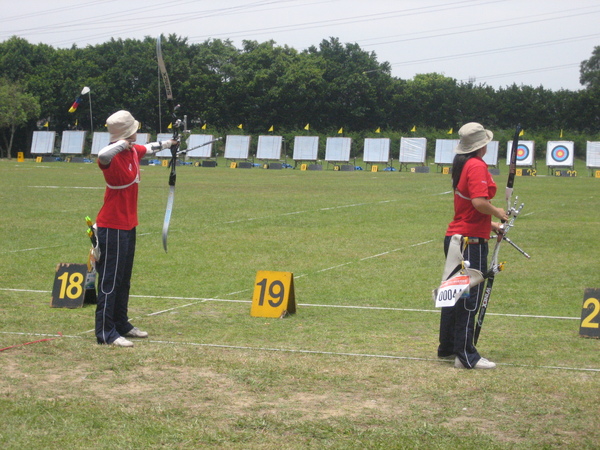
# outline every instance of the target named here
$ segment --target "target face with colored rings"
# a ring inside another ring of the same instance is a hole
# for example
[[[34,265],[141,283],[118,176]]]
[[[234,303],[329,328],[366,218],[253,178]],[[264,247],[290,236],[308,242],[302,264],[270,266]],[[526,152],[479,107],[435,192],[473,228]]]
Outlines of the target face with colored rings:
[[[558,162],[562,162],[566,161],[569,157],[569,150],[563,145],[559,145],[555,147],[554,147],[551,152],[551,156],[553,160]]]
[[[518,161],[526,161],[528,158],[530,153],[529,149],[526,145],[522,144],[519,144],[517,148],[516,155],[517,162]]]

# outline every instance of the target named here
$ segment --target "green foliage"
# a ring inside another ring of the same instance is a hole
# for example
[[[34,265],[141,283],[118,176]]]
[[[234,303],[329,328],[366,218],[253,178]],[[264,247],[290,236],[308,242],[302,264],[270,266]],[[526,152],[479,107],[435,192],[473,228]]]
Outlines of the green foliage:
[[[0,131],[2,129],[3,141],[0,145],[0,157],[10,157],[14,134],[17,129],[24,126],[27,122],[40,116],[40,106],[36,98],[32,95],[24,92],[19,84],[11,82],[6,79],[0,79]]]
[[[163,39],[163,53],[176,101],[192,125],[204,124],[223,131],[242,123],[247,132],[255,134],[273,125],[280,129],[300,131],[307,122],[315,129],[324,132],[343,128],[349,132],[366,133],[377,128],[398,132],[409,130],[415,125],[422,129],[447,131],[469,121],[478,121],[493,129],[509,129],[520,123],[529,130],[568,130],[574,133],[597,134],[600,130],[596,114],[600,106],[600,91],[594,87],[597,54],[582,64],[582,82],[589,88],[579,91],[552,91],[539,87],[513,85],[495,90],[489,86],[464,83],[438,73],[420,74],[409,81],[391,77],[389,62],[379,62],[375,53],[362,50],[357,44],[343,43],[333,37],[301,52],[274,42],[244,41],[238,50],[230,41],[210,40],[197,44],[189,44],[186,38],[170,35]],[[103,130],[105,118],[118,109],[130,109],[143,126],[142,131],[154,133],[171,121],[166,106],[159,109],[159,103],[165,106],[165,94],[157,76],[155,38],[147,37],[143,40],[117,39],[84,48],[56,49],[44,44],[33,45],[17,36],[0,43],[0,73],[9,80],[21,84],[24,91],[36,97],[41,109],[37,119],[49,121],[50,129],[58,132],[78,126],[86,130],[91,119],[95,130]],[[92,90],[76,113],[67,112],[84,85]],[[29,147],[32,124],[17,131],[17,140],[21,149]],[[93,118],[89,118],[89,103],[93,99]]]
[[[589,89],[592,89],[598,91],[600,88],[600,46],[596,46],[593,51],[591,57],[581,63],[580,72],[580,83]]]

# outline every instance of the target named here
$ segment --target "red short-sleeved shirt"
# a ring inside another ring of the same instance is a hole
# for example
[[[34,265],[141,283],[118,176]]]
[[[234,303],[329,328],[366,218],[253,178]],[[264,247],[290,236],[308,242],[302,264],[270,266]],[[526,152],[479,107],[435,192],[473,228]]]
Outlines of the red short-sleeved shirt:
[[[132,149],[125,150],[117,154],[112,160],[108,166],[104,166],[98,162],[104,176],[107,186],[105,193],[103,206],[97,216],[96,221],[98,226],[126,230],[130,230],[137,226],[138,222],[137,211],[138,189],[138,183],[140,175],[140,167],[139,162],[146,153],[146,147],[139,145],[134,145]]]
[[[492,199],[496,193],[497,187],[487,167],[487,165],[480,157],[472,157],[465,164],[457,187],[457,191],[454,196],[454,207],[455,213],[453,221],[449,224],[446,235],[451,236],[455,234],[460,234],[464,236],[489,239],[491,232],[491,215],[483,214],[476,210],[470,199],[481,197]]]

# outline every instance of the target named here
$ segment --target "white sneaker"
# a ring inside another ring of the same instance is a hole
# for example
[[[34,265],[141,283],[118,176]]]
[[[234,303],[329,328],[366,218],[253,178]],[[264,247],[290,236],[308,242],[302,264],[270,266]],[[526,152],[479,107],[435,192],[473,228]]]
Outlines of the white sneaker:
[[[120,347],[133,347],[134,345],[132,342],[121,336],[111,343],[111,345],[112,345]]]
[[[473,368],[474,369],[492,369],[496,368],[496,364],[482,357],[476,364]],[[456,357],[455,360],[454,367],[457,368],[466,368],[462,363],[458,357]]]
[[[135,327],[123,336],[137,338],[147,338],[148,336],[148,332],[140,330],[139,328]]]

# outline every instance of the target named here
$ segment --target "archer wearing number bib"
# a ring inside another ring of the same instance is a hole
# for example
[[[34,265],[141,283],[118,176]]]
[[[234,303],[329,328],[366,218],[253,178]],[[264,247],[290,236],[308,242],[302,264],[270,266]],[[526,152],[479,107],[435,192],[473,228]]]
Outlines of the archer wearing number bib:
[[[107,118],[107,127],[110,134],[110,144],[98,152],[98,163],[106,182],[106,188],[103,205],[96,219],[99,257],[96,263],[96,269],[98,277],[98,290],[95,323],[95,330],[98,343],[126,347],[134,346],[126,337],[147,338],[149,334],[130,324],[128,317],[128,305],[130,285],[136,244],[138,186],[140,179],[140,161],[145,155],[172,146],[172,141],[142,145],[135,145],[139,124],[128,111],[119,111]]]
[[[503,220],[509,219],[505,211],[492,205],[490,201],[496,194],[496,185],[483,159],[487,149],[487,144],[493,139],[493,133],[477,123],[472,122],[464,125],[459,131],[460,141],[455,150],[456,155],[452,167],[452,178],[454,193],[454,217],[447,229],[444,245],[446,257],[452,236],[459,234],[469,238],[468,243],[463,253],[464,259],[470,263],[470,267],[484,273],[487,269],[488,241],[492,230],[499,232],[499,224],[491,222],[491,215]],[[455,368],[480,369],[494,368],[495,364],[480,356],[473,343],[475,319],[483,292],[482,283],[472,288],[459,298],[454,306],[441,308],[441,312],[438,357],[443,358],[454,357]]]

